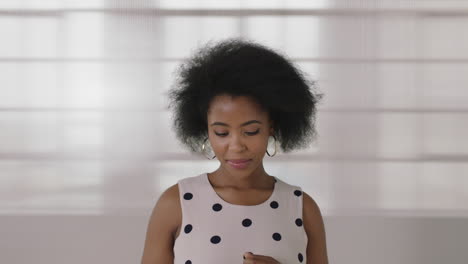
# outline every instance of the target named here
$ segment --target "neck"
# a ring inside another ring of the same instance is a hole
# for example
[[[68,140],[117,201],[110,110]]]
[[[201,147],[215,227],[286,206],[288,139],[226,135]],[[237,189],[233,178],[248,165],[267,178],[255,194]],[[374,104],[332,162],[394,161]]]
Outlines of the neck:
[[[272,177],[266,173],[264,169],[263,164],[253,171],[249,173],[241,173],[235,174],[227,170],[221,166],[213,172],[208,174],[209,179],[213,186],[218,187],[222,187],[233,188],[238,190],[257,189],[270,189],[274,185],[274,181]]]

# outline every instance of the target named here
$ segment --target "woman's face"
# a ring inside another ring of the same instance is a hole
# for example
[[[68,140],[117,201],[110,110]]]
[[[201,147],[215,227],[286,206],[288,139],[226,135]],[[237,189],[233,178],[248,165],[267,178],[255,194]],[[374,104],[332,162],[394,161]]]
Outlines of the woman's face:
[[[209,140],[215,154],[224,169],[233,174],[251,175],[261,165],[267,147],[269,135],[273,135],[273,129],[267,112],[263,110],[259,104],[254,100],[246,96],[242,96],[232,97],[228,95],[215,96],[210,105],[207,116]]]

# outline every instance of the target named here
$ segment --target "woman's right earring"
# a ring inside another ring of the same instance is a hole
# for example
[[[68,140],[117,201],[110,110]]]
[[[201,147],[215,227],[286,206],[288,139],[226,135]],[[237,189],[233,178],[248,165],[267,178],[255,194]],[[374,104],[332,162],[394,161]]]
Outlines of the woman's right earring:
[[[215,158],[216,156],[215,154],[214,156],[210,158],[207,154],[206,151],[207,153],[206,149],[209,147],[206,146],[208,141],[208,138],[206,138],[203,143],[201,147],[201,149],[203,154],[206,158],[211,160]]]

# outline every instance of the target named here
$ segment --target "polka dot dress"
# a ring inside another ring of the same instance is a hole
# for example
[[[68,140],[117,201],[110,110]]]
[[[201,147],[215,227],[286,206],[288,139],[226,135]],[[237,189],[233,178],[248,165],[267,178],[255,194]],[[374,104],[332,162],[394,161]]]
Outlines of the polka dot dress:
[[[302,214],[302,202],[303,197],[301,187],[290,185],[275,177],[275,185],[272,195],[263,203],[256,205],[237,205],[226,202],[213,189],[206,173],[183,179],[178,182],[182,212],[182,227],[174,245],[174,264],[216,264],[214,263],[238,264],[242,263],[244,251],[256,254],[271,256],[283,264],[306,263],[306,256],[307,236],[303,227]]]

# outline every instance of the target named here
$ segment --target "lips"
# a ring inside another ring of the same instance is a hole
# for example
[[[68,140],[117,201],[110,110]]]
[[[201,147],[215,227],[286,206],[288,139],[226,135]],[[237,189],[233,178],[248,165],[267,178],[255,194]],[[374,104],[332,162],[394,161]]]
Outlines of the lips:
[[[229,159],[231,160],[226,160],[229,161],[230,163],[237,164],[241,164],[246,162],[250,160],[251,159]]]
[[[237,169],[244,169],[248,167],[251,163],[252,160],[250,159],[230,159],[232,160],[227,160],[227,162],[232,168]]]

